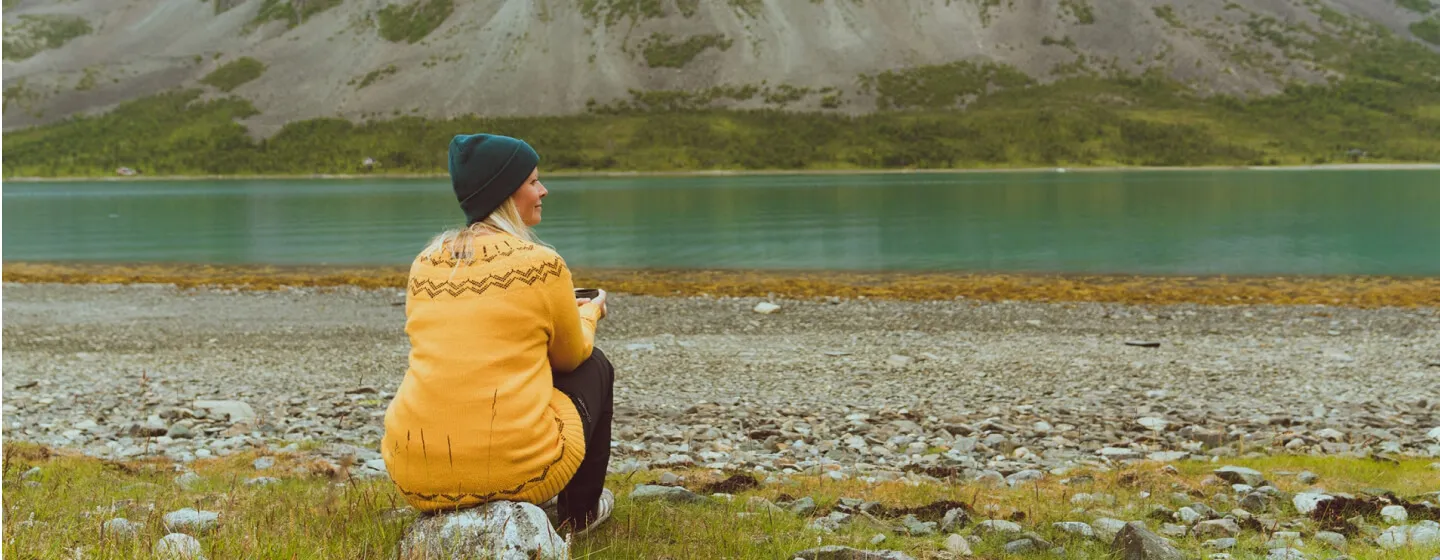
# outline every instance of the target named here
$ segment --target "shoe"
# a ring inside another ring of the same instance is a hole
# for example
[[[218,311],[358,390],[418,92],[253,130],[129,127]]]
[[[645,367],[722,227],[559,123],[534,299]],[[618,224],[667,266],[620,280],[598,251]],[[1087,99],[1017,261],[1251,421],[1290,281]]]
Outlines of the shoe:
[[[596,518],[584,529],[576,533],[577,536],[586,534],[600,526],[609,519],[614,508],[615,502],[614,494],[608,489],[604,489],[597,505]]]

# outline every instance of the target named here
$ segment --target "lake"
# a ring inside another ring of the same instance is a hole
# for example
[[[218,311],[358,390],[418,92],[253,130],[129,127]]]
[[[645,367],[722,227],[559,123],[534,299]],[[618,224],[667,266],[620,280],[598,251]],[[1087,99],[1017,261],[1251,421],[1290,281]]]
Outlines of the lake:
[[[1440,275],[1440,170],[1216,170],[1206,171],[1030,172],[588,178],[542,178],[550,191],[539,233],[576,267],[794,269],[1257,275],[1300,274]],[[71,261],[383,265],[407,264],[432,235],[463,221],[447,179],[119,181],[5,183],[3,191],[3,258],[8,261]]]

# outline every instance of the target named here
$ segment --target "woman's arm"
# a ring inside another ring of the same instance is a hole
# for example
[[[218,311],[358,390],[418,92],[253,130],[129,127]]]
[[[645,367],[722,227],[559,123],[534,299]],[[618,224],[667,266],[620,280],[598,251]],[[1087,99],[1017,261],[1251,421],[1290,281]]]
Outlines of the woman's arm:
[[[590,356],[593,348],[596,324],[601,315],[601,306],[594,302],[576,306],[573,279],[568,267],[565,267],[558,282],[549,283],[546,295],[553,320],[552,334],[549,344],[548,354],[552,369],[556,372],[571,372]]]

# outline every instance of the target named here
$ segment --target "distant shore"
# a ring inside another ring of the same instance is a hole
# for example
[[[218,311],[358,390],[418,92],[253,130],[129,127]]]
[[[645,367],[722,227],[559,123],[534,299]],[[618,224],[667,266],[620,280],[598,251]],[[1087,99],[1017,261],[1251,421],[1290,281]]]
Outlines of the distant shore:
[[[868,175],[992,173],[1043,173],[1209,171],[1382,171],[1405,170],[1440,170],[1440,163],[1361,163],[1287,166],[1206,166],[1150,167],[1101,166],[1093,167],[1062,167],[917,169],[720,170],[667,171],[575,171],[545,172],[546,177],[569,178],[678,177],[752,176],[783,175]],[[205,180],[292,180],[381,178],[386,179],[446,179],[448,175],[441,173],[389,173],[379,172],[362,174],[267,174],[245,175],[167,175],[40,177],[16,177],[3,179],[7,181],[33,183],[83,181],[182,181]]]
[[[580,269],[575,272],[577,285],[602,287],[615,293],[669,297],[713,296],[843,300],[860,299],[915,301],[970,301],[1088,302],[1134,304],[1269,305],[1313,305],[1363,308],[1420,306],[1440,308],[1440,278],[1361,276],[1310,277],[1306,276],[1166,276],[994,273],[718,270]],[[217,287],[247,291],[344,287],[403,290],[409,268],[405,266],[343,266],[307,267],[254,265],[53,263],[11,261],[3,264],[4,283],[113,284],[171,284],[181,288]]]

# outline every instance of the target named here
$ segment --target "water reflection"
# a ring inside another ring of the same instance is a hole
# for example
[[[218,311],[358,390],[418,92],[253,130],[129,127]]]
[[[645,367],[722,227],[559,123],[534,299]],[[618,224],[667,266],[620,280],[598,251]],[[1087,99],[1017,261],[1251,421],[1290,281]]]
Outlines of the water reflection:
[[[1024,173],[581,179],[552,178],[541,233],[576,266],[659,268],[887,269],[1215,274],[1440,274],[1440,171],[1218,172]],[[10,260],[84,260],[299,264],[403,264],[434,234],[461,220],[445,180],[370,180],[366,181],[265,181],[9,184],[4,191],[4,258]]]

